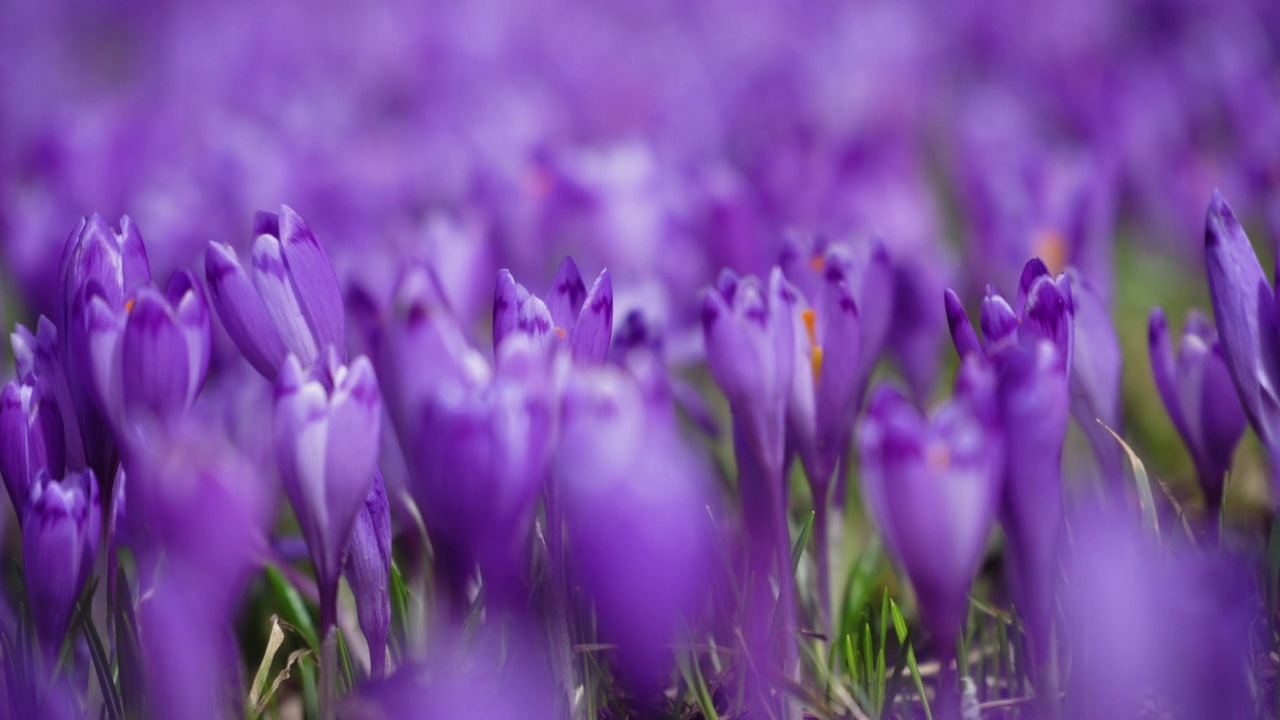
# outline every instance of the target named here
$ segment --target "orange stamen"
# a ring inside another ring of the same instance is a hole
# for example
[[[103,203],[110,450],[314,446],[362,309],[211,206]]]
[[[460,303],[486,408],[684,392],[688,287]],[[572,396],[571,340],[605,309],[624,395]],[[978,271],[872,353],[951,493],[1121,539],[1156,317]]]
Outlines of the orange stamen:
[[[810,349],[811,370],[813,374],[815,385],[819,382],[824,356],[823,348],[818,344],[816,334],[816,311],[810,308],[802,311],[802,319],[808,334]]]
[[[825,269],[826,262],[826,258],[825,254],[817,254],[812,256],[809,263],[812,269],[816,272],[820,272]]]
[[[1067,240],[1061,232],[1053,227],[1037,233],[1033,239],[1032,244],[1033,253],[1041,259],[1052,274],[1057,275],[1065,269],[1069,259],[1069,249]]]
[[[946,446],[938,444],[934,444],[929,447],[926,458],[926,463],[930,470],[940,473],[945,472],[949,469],[950,461],[950,453]]]
[[[566,331],[558,326],[553,329],[561,341],[562,340],[566,339],[567,335]]]
[[[125,304],[125,309],[127,313],[132,312],[135,305],[136,299],[131,297]]]

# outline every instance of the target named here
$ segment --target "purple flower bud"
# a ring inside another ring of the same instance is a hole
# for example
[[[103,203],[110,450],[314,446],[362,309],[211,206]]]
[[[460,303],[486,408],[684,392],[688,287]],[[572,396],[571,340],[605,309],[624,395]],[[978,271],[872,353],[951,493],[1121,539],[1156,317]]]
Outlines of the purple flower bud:
[[[669,408],[651,407],[635,379],[619,369],[609,367],[577,374],[566,391],[563,408],[562,442],[556,465],[556,488],[564,506],[572,570],[593,603],[601,641],[616,645],[611,664],[618,676],[642,702],[654,701],[670,676],[682,621],[691,619],[705,596],[711,556],[706,512],[710,488],[708,470],[680,437]]]
[[[1047,637],[1055,556],[1062,519],[1063,495],[1061,473],[1062,450],[1067,428],[1070,400],[1067,375],[1062,356],[1052,341],[1042,339],[1036,342],[1012,347],[996,360],[998,379],[998,401],[1007,449],[1001,516],[1008,540],[1015,589],[1019,597],[1019,609],[1028,623],[1033,640],[1040,651]]]
[[[214,306],[229,335],[252,365],[267,379],[275,380],[288,353],[294,354],[305,368],[315,364],[330,345],[345,357],[345,322],[341,293],[334,269],[310,226],[290,208],[283,205],[279,214],[259,212],[254,223],[255,238],[251,255],[251,273],[245,270],[231,247],[211,242],[206,252],[206,277]]]
[[[1072,281],[1072,297],[1075,313],[1070,370],[1071,411],[1092,446],[1102,478],[1123,478],[1124,462],[1121,445],[1098,423],[1099,419],[1117,433],[1123,433],[1122,398],[1122,356],[1119,338],[1104,300],[1075,271],[1068,271]]]
[[[736,419],[744,425],[748,446],[742,451],[754,453],[757,462],[773,481],[780,481],[786,414],[795,361],[793,318],[796,296],[786,286],[779,267],[771,272],[767,289],[754,277],[739,279],[728,270],[721,274],[717,289],[707,289],[703,295],[702,318],[708,365],[712,375],[727,397]]]
[[[145,247],[136,226],[128,216],[121,217],[119,233],[115,231],[101,216],[95,213],[88,219],[82,218],[69,237],[63,251],[61,265],[62,302],[61,307],[61,327],[68,327],[73,306],[81,290],[92,281],[98,283],[105,301],[112,307],[122,307],[127,297],[137,288],[150,282],[151,275]]]
[[[305,374],[297,358],[286,359],[275,393],[274,431],[276,454],[284,487],[304,533],[322,593],[334,593],[341,565],[341,554],[351,534],[352,526],[374,482],[381,416],[378,386],[370,362],[362,356],[348,366],[341,365],[332,346],[322,361]]]
[[[14,509],[20,521],[26,508],[29,491],[37,476],[43,469],[52,477],[62,477],[65,470],[64,428],[62,418],[52,394],[45,383],[37,376],[29,374],[22,381],[14,380],[5,385],[0,394],[0,471]]]
[[[51,666],[55,663],[75,605],[92,571],[101,529],[101,513],[97,484],[91,470],[69,475],[61,481],[51,480],[47,472],[42,472],[32,486],[23,521],[23,559],[27,588],[38,638],[45,653],[45,661]]]
[[[544,346],[566,340],[574,361],[601,365],[608,357],[613,321],[613,296],[611,278],[607,269],[602,270],[589,293],[573,258],[565,257],[544,299],[532,295],[505,269],[499,272],[494,302],[493,327],[495,356],[500,355],[502,343],[515,332],[531,336]]]
[[[1032,342],[1037,338],[1046,338],[1054,343],[1070,369],[1073,350],[1075,309],[1070,280],[1066,275],[1052,276],[1042,261],[1034,258],[1025,265],[1018,290],[1016,306],[1012,306],[994,287],[988,286],[981,306],[980,323],[983,335],[979,343],[957,294],[949,290],[944,293],[944,304],[951,333],[957,352],[962,357],[979,351],[984,357],[992,358],[1014,345]]]
[[[928,420],[915,406],[894,389],[882,388],[874,393],[858,438],[863,467],[863,485],[871,510],[888,546],[916,590],[923,621],[945,650],[954,646],[968,607],[967,599],[999,501],[1005,444],[991,414],[993,381],[971,377],[953,399]],[[989,373],[975,357],[965,362],[964,374]]]
[[[544,358],[532,339],[516,335],[504,342],[502,370],[489,382],[444,381],[423,397],[413,413],[412,434],[403,438],[413,482],[413,496],[421,512],[450,592],[458,593],[478,562],[493,597],[499,604],[515,598],[503,595],[519,585],[520,546],[531,526],[533,507],[546,474],[554,428],[546,369],[540,369]]]
[[[1221,503],[1225,477],[1231,466],[1233,453],[1245,430],[1246,418],[1235,391],[1217,334],[1203,315],[1193,310],[1187,317],[1179,349],[1175,358],[1164,311],[1156,307],[1151,314],[1149,326],[1149,349],[1154,379],[1169,416],[1191,454],[1210,514],[1214,513]]]
[[[1265,446],[1273,456],[1280,450],[1280,333],[1276,319],[1276,295],[1266,277],[1248,238],[1221,194],[1215,191],[1208,208],[1205,236],[1205,254],[1208,280],[1222,353],[1245,413]]]
[[[369,648],[372,675],[379,678],[385,673],[388,635],[391,622],[390,583],[392,555],[391,516],[385,487],[381,473],[375,470],[374,481],[353,526],[343,570],[356,601],[358,620]]]
[[[85,468],[85,456],[67,374],[64,369],[58,332],[53,323],[46,316],[40,316],[35,336],[25,326],[17,325],[10,337],[18,378],[36,375],[52,394],[61,417],[66,456],[66,466],[74,469]]]
[[[172,276],[167,295],[148,285],[138,288],[119,309],[111,306],[97,284],[92,281],[78,298],[73,317],[76,345],[85,348],[89,362],[90,389],[98,408],[118,432],[127,430],[141,420],[170,418],[191,406],[204,382],[209,363],[210,345],[210,316],[203,292],[185,269]]]

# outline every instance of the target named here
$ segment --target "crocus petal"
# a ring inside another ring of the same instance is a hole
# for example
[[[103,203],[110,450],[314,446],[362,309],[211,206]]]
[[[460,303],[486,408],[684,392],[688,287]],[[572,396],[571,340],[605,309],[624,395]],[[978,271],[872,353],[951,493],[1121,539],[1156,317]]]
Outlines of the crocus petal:
[[[282,206],[279,216],[279,244],[294,290],[318,352],[329,346],[335,347],[341,356],[345,357],[345,321],[341,292],[334,268],[309,225],[288,206]]]
[[[1072,396],[1072,412],[1090,441],[1103,477],[1122,478],[1124,460],[1120,446],[1106,429],[1097,424],[1099,419],[1117,433],[1122,432],[1121,384],[1122,380],[1122,359],[1119,339],[1108,309],[1087,284],[1081,281],[1073,283],[1072,300],[1074,311],[1074,326],[1071,339],[1072,357],[1070,381]]]
[[[1248,238],[1220,193],[1215,191],[1207,212],[1205,240],[1206,264],[1211,297],[1223,355],[1246,413],[1262,441],[1274,453],[1280,446],[1280,340],[1277,336],[1275,297]]]
[[[91,470],[56,482],[43,473],[33,486],[29,504],[24,515],[22,547],[27,589],[37,633],[50,667],[54,663],[70,620],[72,610],[91,569],[97,546],[101,514],[95,482]]]
[[[962,359],[971,354],[985,355],[976,333],[959,298],[953,290],[947,289],[944,293],[944,305],[951,336],[958,355]]]
[[[385,487],[381,472],[375,472],[374,480],[363,507],[354,522],[343,572],[356,599],[358,620],[369,648],[372,675],[379,678],[385,673],[388,635],[392,617],[390,602],[390,576],[392,555],[391,518]]]
[[[37,474],[43,469],[51,476],[62,477],[65,466],[65,457],[62,420],[54,399],[46,384],[34,375],[28,375],[23,381],[11,380],[0,392],[0,471],[13,506],[20,520],[26,507],[29,490]]]
[[[581,307],[581,311],[570,333],[570,346],[574,361],[596,364],[601,364],[607,359],[612,332],[613,314],[613,291],[609,272],[606,268],[600,273]]]
[[[565,257],[560,266],[547,293],[545,300],[555,326],[571,333],[574,329],[587,296],[587,289],[577,266],[571,257]]]
[[[117,420],[123,404],[122,370],[119,344],[124,330],[124,318],[121,312],[110,306],[106,299],[98,290],[97,283],[91,283],[85,289],[75,307],[73,322],[77,324],[81,340],[74,345],[82,345],[88,359],[87,368],[91,392],[100,410],[109,418]]]
[[[520,310],[524,302],[528,297],[528,292],[516,282],[509,270],[503,269],[498,272],[493,311],[493,344],[496,352],[505,338],[517,329]]]
[[[157,417],[168,417],[185,408],[188,399],[194,395],[190,386],[192,361],[187,343],[187,337],[164,297],[156,290],[148,287],[141,289],[133,299],[131,308],[128,312],[121,342],[121,368],[122,398],[130,411],[143,410]]]
[[[1028,297],[1032,287],[1039,278],[1046,277],[1052,279],[1052,275],[1044,262],[1040,258],[1034,257],[1025,264],[1020,278],[1017,295],[1016,313],[1020,316],[1024,314]]]
[[[823,353],[817,379],[817,405],[818,451],[822,459],[820,472],[828,474],[834,471],[836,460],[848,445],[850,432],[861,401],[862,390],[867,380],[861,360],[860,348],[861,336],[859,309],[842,274],[833,267],[825,275],[820,311],[824,330],[820,341]],[[828,478],[824,477],[819,481],[825,483]]]
[[[545,347],[554,341],[558,339],[558,334],[554,332],[554,326],[549,312],[542,300],[531,295],[521,306],[517,318],[517,331],[526,335]]]
[[[1201,400],[1199,404],[1201,415],[1197,421],[1201,429],[1201,468],[1202,485],[1208,495],[1221,490],[1212,483],[1222,480],[1231,467],[1233,454],[1243,435],[1247,422],[1237,397],[1233,393],[1233,384],[1219,344],[1216,339],[1210,346],[1203,371]]]
[[[1019,336],[1023,341],[1029,337],[1040,337],[1051,340],[1063,357],[1068,374],[1072,371],[1074,351],[1074,320],[1075,310],[1069,278],[1063,276],[1057,281],[1046,275],[1041,275],[1034,281],[1028,294]]]
[[[1149,321],[1148,344],[1153,378],[1164,405],[1175,427],[1184,439],[1191,439],[1192,433],[1182,411],[1182,402],[1179,396],[1177,373],[1172,345],[1170,340],[1167,319],[1162,308],[1157,307],[1152,310]]]
[[[304,314],[297,291],[282,254],[281,242],[276,238],[268,235],[260,235],[255,241],[252,254],[252,273],[253,283],[286,348],[298,357],[304,366],[311,366],[319,357],[320,349]]]
[[[980,309],[980,320],[983,336],[982,340],[984,348],[989,353],[1018,330],[1019,320],[1014,310],[1003,297],[996,292],[993,287],[988,286]]]
[[[240,264],[233,249],[220,243],[210,243],[205,256],[206,279],[213,305],[229,335],[252,366],[267,379],[274,381],[288,351],[263,301],[247,273]]]
[[[858,375],[863,378],[869,378],[877,363],[893,328],[896,292],[895,271],[887,251],[882,243],[876,241],[868,261],[855,278],[850,278],[850,288],[856,291],[854,298],[859,312],[859,316]]]
[[[360,357],[343,370],[336,381],[330,402],[327,445],[325,453],[325,500],[329,509],[330,531],[337,547],[344,545],[356,515],[362,507],[373,481],[377,458],[382,410],[378,387],[372,366],[366,357]]]
[[[329,519],[330,511],[326,501],[325,466],[329,437],[328,399],[322,385],[306,378],[296,357],[290,355],[282,367],[277,385],[273,425],[277,462],[280,468],[283,486],[306,537],[318,578],[324,584],[335,582],[340,546],[330,545]]]
[[[166,291],[166,298],[176,315],[187,342],[188,360],[188,395],[185,402],[189,405],[194,402],[195,396],[203,385],[207,375],[211,351],[211,322],[209,310],[203,291],[190,272],[184,269],[173,273]]]

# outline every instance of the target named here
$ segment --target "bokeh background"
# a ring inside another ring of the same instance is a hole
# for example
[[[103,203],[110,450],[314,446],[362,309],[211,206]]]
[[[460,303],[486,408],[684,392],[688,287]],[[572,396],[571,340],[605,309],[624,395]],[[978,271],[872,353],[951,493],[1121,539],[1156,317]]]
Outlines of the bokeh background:
[[[568,253],[590,274],[608,265],[618,292],[618,318],[635,309],[665,334],[673,361],[697,366],[696,294],[723,266],[760,273],[776,261],[789,233],[880,239],[896,266],[894,367],[923,399],[943,386],[951,354],[942,313],[941,289],[954,286],[971,303],[988,283],[1011,292],[1024,260],[1039,254],[1055,269],[1074,264],[1111,306],[1125,351],[1125,434],[1156,474],[1194,502],[1193,468],[1156,398],[1146,355],[1146,318],[1152,305],[1164,304],[1176,326],[1190,306],[1208,307],[1201,252],[1205,207],[1215,186],[1230,199],[1269,266],[1280,225],[1280,4],[1269,0],[806,0],[575,0],[386,2],[13,0],[0,3],[0,239],[5,327],[51,311],[60,251],[78,216],[134,217],[145,239],[156,278],[200,262],[208,240],[248,247],[252,212],[288,203],[312,224],[334,258],[345,286],[385,294],[406,255],[433,263],[459,313],[485,334],[495,271],[506,266],[536,289]],[[1266,493],[1255,443],[1245,443],[1233,494],[1255,503]]]

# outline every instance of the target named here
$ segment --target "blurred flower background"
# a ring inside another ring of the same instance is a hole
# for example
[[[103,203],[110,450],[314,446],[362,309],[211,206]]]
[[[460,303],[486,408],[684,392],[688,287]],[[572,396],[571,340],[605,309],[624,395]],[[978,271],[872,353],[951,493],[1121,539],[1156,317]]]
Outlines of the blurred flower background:
[[[122,687],[140,663],[157,671],[148,701],[156,717],[190,715],[186,697],[209,698],[252,680],[278,614],[300,628],[283,646],[324,656],[335,622],[346,637],[432,627],[447,673],[392,641],[399,674],[366,686],[349,677],[347,710],[467,715],[465,698],[496,683],[484,659],[528,654],[553,658],[538,672],[501,676],[540,700],[509,707],[488,693],[474,716],[708,714],[707,704],[760,717],[788,710],[715,659],[682,656],[679,673],[657,659],[674,636],[705,625],[714,639],[740,618],[744,651],[776,657],[807,713],[915,712],[854,668],[866,656],[949,659],[956,643],[984,713],[1056,713],[1044,681],[1051,643],[1082,636],[1122,677],[1078,672],[1063,687],[1097,699],[1098,717],[1123,717],[1136,687],[1175,699],[1198,718],[1214,691],[1248,695],[1235,677],[1190,689],[1156,677],[1144,653],[1201,652],[1149,638],[1178,625],[1261,612],[1247,598],[1199,598],[1185,607],[1153,608],[1150,599],[1195,589],[1188,572],[1246,577],[1232,586],[1253,594],[1249,574],[1236,559],[1264,554],[1274,505],[1267,402],[1251,403],[1245,374],[1262,365],[1232,359],[1276,340],[1223,328],[1223,347],[1204,311],[1245,308],[1206,283],[1205,208],[1270,270],[1280,240],[1280,5],[1271,0],[20,0],[0,4],[0,320],[15,331],[4,408],[6,627],[17,627],[20,566],[68,541],[39,527],[107,514],[98,530],[75,525],[110,618]],[[1053,548],[1062,496],[1134,504],[1188,544],[1231,546],[1207,560],[1189,550],[1155,550],[1120,523],[1081,520],[1131,557],[1085,543],[1066,568],[1104,591],[1130,577],[1126,562],[1150,569],[1151,582],[1118,598],[1108,623],[1076,622],[1113,605],[1080,591],[1053,600],[1038,590],[1060,574]],[[1018,633],[1017,690],[967,667],[966,645]],[[88,569],[61,568],[58,617],[39,618],[39,643],[56,656]],[[242,536],[214,562],[202,546],[239,526],[180,526],[173,514],[208,505],[241,518]],[[1205,657],[1260,657],[1254,696],[1274,692],[1274,646],[1211,644]],[[472,603],[511,615],[509,646],[488,638],[471,645]],[[313,709],[327,705],[305,657],[278,697]],[[822,639],[817,660],[779,638],[761,601]],[[119,600],[155,593],[131,621],[158,629],[117,648]],[[951,530],[968,528],[953,567],[919,567]],[[978,630],[952,637],[976,572]],[[91,648],[70,643],[67,681],[84,687]],[[946,607],[916,609],[906,588],[923,577]],[[871,385],[893,384],[865,428],[860,414]],[[936,538],[897,526],[904,511],[938,524]],[[116,543],[130,547],[130,570],[116,589]],[[322,609],[307,636],[298,588]],[[1051,489],[1050,500],[1011,489],[1028,476]],[[543,362],[543,347],[566,337],[572,357]],[[308,484],[360,476],[345,488],[311,496]],[[911,643],[883,624],[905,606]],[[928,483],[974,483],[942,503]],[[852,691],[829,689],[835,680],[812,669],[843,667]],[[441,596],[440,608],[405,610],[404,597]],[[595,649],[617,646],[609,674],[595,666]],[[1215,705],[1228,718],[1275,702]],[[1135,474],[1123,446],[1096,419],[1121,436],[1145,465]],[[1274,586],[1258,594],[1274,634]],[[980,355],[991,371],[961,371],[960,357]],[[791,561],[791,545],[813,533],[813,551]],[[682,691],[716,676],[701,704]],[[1041,702],[1020,705],[1027,674]],[[999,516],[1011,548],[986,530]],[[695,578],[739,574],[740,587]],[[80,706],[40,706],[74,718]]]

